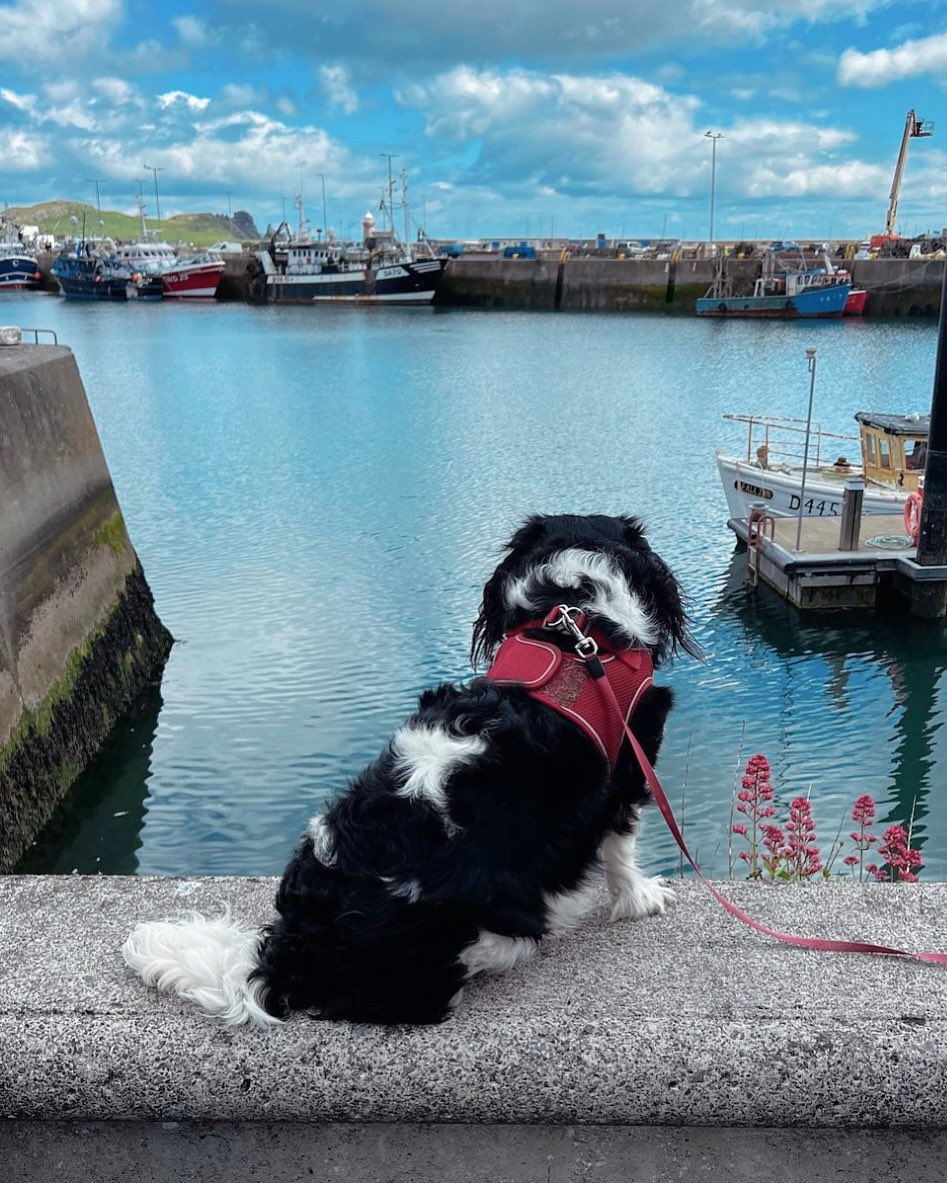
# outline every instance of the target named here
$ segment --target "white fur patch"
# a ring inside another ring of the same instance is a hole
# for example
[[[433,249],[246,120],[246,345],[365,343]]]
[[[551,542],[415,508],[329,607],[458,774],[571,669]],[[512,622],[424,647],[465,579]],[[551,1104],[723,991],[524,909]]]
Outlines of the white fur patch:
[[[390,877],[382,876],[382,880],[386,885],[386,889],[391,896],[405,899],[410,903],[415,903],[419,901],[422,893],[420,883],[416,880],[408,880],[400,883]]]
[[[553,894],[545,893],[544,900],[547,911],[546,923],[549,936],[560,936],[573,930],[595,905],[597,892],[595,879],[590,879],[575,890]]]
[[[482,929],[479,938],[462,952],[459,959],[471,977],[480,973],[502,973],[507,972],[534,955],[538,943],[531,938],[506,936]]]
[[[636,836],[612,833],[603,840],[601,850],[608,889],[612,901],[611,920],[627,919],[635,920],[665,912],[667,905],[675,900],[675,893],[661,881],[661,877],[646,877],[638,868],[635,857]]]
[[[233,924],[228,913],[216,920],[208,919],[196,912],[177,920],[141,923],[135,928],[125,942],[122,951],[125,962],[146,984],[165,992],[173,992],[230,1026],[249,1021],[259,1026],[277,1025],[280,1021],[267,1013],[261,1004],[266,985],[260,980],[247,981],[258,963],[259,933],[242,930]]]
[[[396,790],[399,795],[425,801],[444,815],[446,824],[453,826],[447,814],[446,782],[456,769],[473,761],[486,750],[486,741],[480,736],[458,736],[439,726],[409,725],[398,730],[392,741],[392,748],[395,758],[395,772],[407,778]]]
[[[510,608],[518,607],[530,610],[536,607],[533,598],[542,583],[551,583],[564,589],[578,590],[584,581],[592,583],[594,590],[592,596],[580,605],[587,612],[608,620],[618,628],[629,643],[637,642],[647,647],[653,647],[661,639],[658,623],[628,586],[627,581],[608,554],[571,548],[557,553],[519,578],[509,582],[504,591],[506,605]]]
[[[312,843],[314,856],[323,866],[332,866],[336,861],[333,838],[326,823],[324,816],[320,814],[312,818],[308,827],[307,834]]]

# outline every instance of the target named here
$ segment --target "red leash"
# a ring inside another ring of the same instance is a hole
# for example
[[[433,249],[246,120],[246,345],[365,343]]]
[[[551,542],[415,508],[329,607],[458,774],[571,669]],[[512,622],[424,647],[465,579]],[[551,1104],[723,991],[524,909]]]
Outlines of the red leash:
[[[911,952],[898,948],[863,942],[803,937],[778,931],[756,921],[727,899],[705,878],[690,853],[677,824],[666,795],[651,764],[625,719],[620,706],[597,658],[593,655],[587,661],[589,671],[605,697],[619,714],[627,738],[643,772],[652,795],[681,851],[702,883],[725,910],[743,923],[764,934],[779,941],[800,947],[826,951],[891,955],[947,965],[947,953]]]

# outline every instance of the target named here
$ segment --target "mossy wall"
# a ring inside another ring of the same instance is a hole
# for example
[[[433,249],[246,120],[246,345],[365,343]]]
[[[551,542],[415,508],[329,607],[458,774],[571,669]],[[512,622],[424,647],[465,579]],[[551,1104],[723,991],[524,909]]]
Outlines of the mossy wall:
[[[155,613],[153,599],[128,536],[73,354],[60,346],[16,346],[0,349],[0,605],[0,872],[12,867],[141,689],[159,676],[173,641]]]

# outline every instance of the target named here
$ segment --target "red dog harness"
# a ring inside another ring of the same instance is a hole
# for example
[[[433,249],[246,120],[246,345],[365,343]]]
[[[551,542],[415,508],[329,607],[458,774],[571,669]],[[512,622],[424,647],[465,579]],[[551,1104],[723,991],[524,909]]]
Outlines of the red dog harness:
[[[910,951],[868,942],[806,937],[782,932],[756,921],[730,901],[706,879],[688,849],[660,781],[627,721],[645,689],[652,683],[652,660],[647,650],[617,650],[596,630],[584,631],[585,617],[581,611],[561,604],[544,619],[523,625],[506,635],[486,676],[501,684],[521,685],[535,698],[577,722],[595,742],[613,768],[623,738],[627,738],[652,795],[678,845],[704,887],[731,916],[759,932],[786,944],[814,950],[897,956],[947,966],[947,953]],[[565,653],[550,643],[523,635],[528,630],[558,628],[572,635],[576,655]]]
[[[584,633],[585,615],[577,609],[559,606],[544,619],[527,623],[510,631],[503,640],[486,675],[487,679],[503,685],[520,685],[535,699],[549,706],[579,725],[598,747],[610,770],[614,769],[619,750],[625,737],[625,727],[642,695],[652,683],[653,665],[650,653],[644,649],[618,648],[596,629]],[[566,629],[577,641],[575,653],[565,652],[553,643],[526,633],[553,628]],[[604,676],[614,695],[618,708],[604,695],[595,682]]]

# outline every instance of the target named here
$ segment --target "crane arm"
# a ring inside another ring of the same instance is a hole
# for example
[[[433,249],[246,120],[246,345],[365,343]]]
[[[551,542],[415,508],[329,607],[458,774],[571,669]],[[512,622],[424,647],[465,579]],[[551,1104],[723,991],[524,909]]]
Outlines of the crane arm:
[[[901,186],[910,139],[933,135],[932,124],[917,118],[913,109],[908,112],[890,194],[886,223],[886,236],[891,237],[896,236],[896,219]]]

